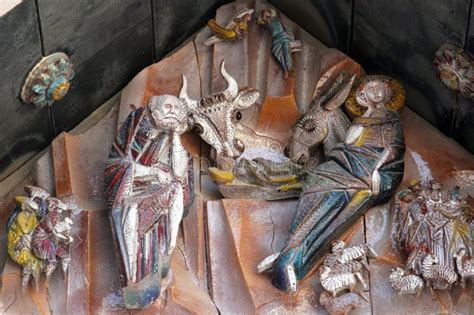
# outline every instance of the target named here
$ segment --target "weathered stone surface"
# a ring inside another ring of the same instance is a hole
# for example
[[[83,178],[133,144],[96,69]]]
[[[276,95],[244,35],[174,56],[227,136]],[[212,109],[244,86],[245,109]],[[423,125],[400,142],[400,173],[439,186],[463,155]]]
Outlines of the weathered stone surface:
[[[112,108],[106,116],[99,123],[92,127],[86,132],[82,134],[74,135],[66,133],[61,134],[52,144],[53,150],[53,158],[57,176],[56,180],[59,184],[56,189],[58,195],[74,195],[80,207],[88,209],[95,209],[100,210],[105,208],[105,203],[103,195],[104,180],[103,175],[108,155],[114,139],[118,114],[117,108]]]
[[[167,0],[152,0],[155,25],[155,48],[157,60],[161,58],[183,42],[200,28],[205,25],[208,20],[213,17],[216,10],[219,6],[229,2],[229,0],[204,0],[200,1],[186,0],[179,1]]]
[[[413,5],[413,1],[399,1],[395,2],[387,1],[363,1],[355,4],[352,52],[354,59],[361,63],[368,73],[382,73],[393,76],[403,82],[406,89],[408,106],[447,135],[451,136],[455,102],[455,97],[436,76],[432,62],[434,54],[441,45],[448,42],[463,47],[466,31],[469,4],[469,0],[455,0],[448,3],[426,2]]]
[[[150,42],[151,30],[151,22],[146,20],[139,23],[132,28],[122,32],[102,49],[96,51],[94,56],[76,64],[76,75],[67,96],[53,105],[52,111],[56,134],[70,130],[94,111],[97,107],[116,94],[125,85],[128,80],[153,61],[152,43]]]
[[[67,314],[89,314],[90,302],[89,287],[91,282],[90,273],[91,267],[89,264],[90,260],[89,245],[89,212],[86,210],[80,210],[82,211],[73,216],[74,224],[72,234],[74,240],[70,247],[71,263],[68,271],[67,280],[67,285],[66,310]],[[53,302],[55,297],[52,295]]]
[[[223,206],[221,201],[209,201],[206,206],[208,251],[209,271],[209,287],[212,298],[217,307],[222,314],[229,314],[238,309],[243,314],[251,314],[255,313],[256,309],[242,273],[228,221],[226,219]]]
[[[474,139],[474,101],[466,99],[460,96],[458,101],[458,105],[456,111],[455,120],[453,126],[453,138],[472,153],[474,153],[474,141],[471,140]]]
[[[138,1],[128,0],[122,1],[118,4],[107,1],[85,1],[39,0],[38,6],[43,36],[43,45],[47,55],[57,51],[63,51],[69,55],[74,63],[78,66],[95,55],[99,51],[128,31],[144,21],[151,23],[150,5],[145,1]]]
[[[329,1],[323,0],[305,0],[301,1],[281,0],[270,0],[270,2],[303,28],[317,38],[327,46],[336,48],[344,52],[348,51],[350,40],[352,1],[350,0]]]
[[[0,125],[0,182],[34,155],[38,153],[50,143],[53,137],[48,108],[38,109],[34,105],[22,103],[19,96],[24,81],[31,69],[42,57],[40,38],[34,0],[25,0],[0,17],[0,66],[2,73],[0,80],[0,92],[1,98],[0,115],[2,119]]]

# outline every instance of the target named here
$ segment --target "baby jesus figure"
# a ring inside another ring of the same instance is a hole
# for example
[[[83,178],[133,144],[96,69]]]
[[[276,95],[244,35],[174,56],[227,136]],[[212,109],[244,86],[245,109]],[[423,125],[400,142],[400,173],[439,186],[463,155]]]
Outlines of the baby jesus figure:
[[[192,176],[187,175],[192,167],[190,156],[181,143],[180,136],[189,128],[186,112],[178,98],[172,95],[152,96],[146,108],[135,109],[129,116],[119,131],[110,153],[105,175],[106,193],[109,202],[114,232],[121,256],[123,272],[126,276],[126,286],[122,289],[127,309],[143,308],[160,296],[162,280],[168,276],[171,255],[175,247],[179,227],[185,208],[192,202]]]

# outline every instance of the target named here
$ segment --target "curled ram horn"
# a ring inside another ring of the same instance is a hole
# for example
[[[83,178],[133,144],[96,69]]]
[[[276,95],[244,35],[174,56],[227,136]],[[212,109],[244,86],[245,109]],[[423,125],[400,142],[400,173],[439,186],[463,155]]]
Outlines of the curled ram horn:
[[[225,68],[225,61],[223,60],[221,64],[221,73],[224,78],[227,82],[228,85],[226,90],[223,92],[227,95],[229,95],[233,98],[237,97],[238,91],[238,85],[235,79],[229,74],[227,72]]]
[[[190,98],[187,93],[187,86],[188,86],[186,77],[184,76],[186,75],[182,75],[182,86],[179,93],[179,98],[184,100],[185,102],[185,106],[188,107],[188,106],[192,107],[196,107],[198,102],[197,101]]]

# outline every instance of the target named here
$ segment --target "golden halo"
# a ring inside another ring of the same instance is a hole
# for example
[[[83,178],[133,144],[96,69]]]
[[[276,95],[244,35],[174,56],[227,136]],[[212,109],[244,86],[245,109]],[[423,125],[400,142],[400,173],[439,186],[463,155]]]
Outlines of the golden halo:
[[[370,80],[379,79],[384,79],[388,81],[389,88],[393,91],[390,99],[385,103],[385,107],[386,107],[392,110],[400,112],[405,105],[405,91],[402,85],[396,80],[388,76],[382,75],[368,75],[363,77],[362,77],[354,84],[348,97],[345,103],[345,108],[348,112],[350,114],[357,117],[362,115],[366,111],[365,107],[359,105],[356,100],[356,93],[357,89],[360,85],[365,83]]]

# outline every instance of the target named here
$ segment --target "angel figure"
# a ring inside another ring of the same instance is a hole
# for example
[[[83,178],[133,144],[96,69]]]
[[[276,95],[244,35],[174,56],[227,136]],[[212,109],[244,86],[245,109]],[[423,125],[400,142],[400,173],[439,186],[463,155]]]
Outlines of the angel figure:
[[[187,114],[178,98],[171,95],[151,96],[146,108],[139,108],[131,112],[119,132],[111,150],[105,174],[106,192],[111,210],[113,229],[118,245],[126,279],[126,286],[122,289],[126,307],[130,309],[144,308],[158,298],[163,290],[162,282],[169,274],[170,257],[175,247],[180,223],[185,209],[192,201],[192,176],[187,176],[192,166],[190,156],[181,143],[180,137],[188,128]]]
[[[292,53],[302,50],[302,43],[300,40],[296,40],[293,34],[287,30],[278,17],[276,11],[273,9],[263,9],[258,20],[258,24],[267,26],[272,35],[272,48],[271,48],[273,56],[277,59],[284,71],[285,80],[294,72],[294,67]]]
[[[233,41],[240,40],[248,34],[248,24],[252,18],[252,15],[254,11],[253,9],[246,9],[239,12],[224,26],[219,25],[215,19],[208,20],[208,26],[214,35],[202,43],[206,46],[210,46],[218,42],[225,41]]]

